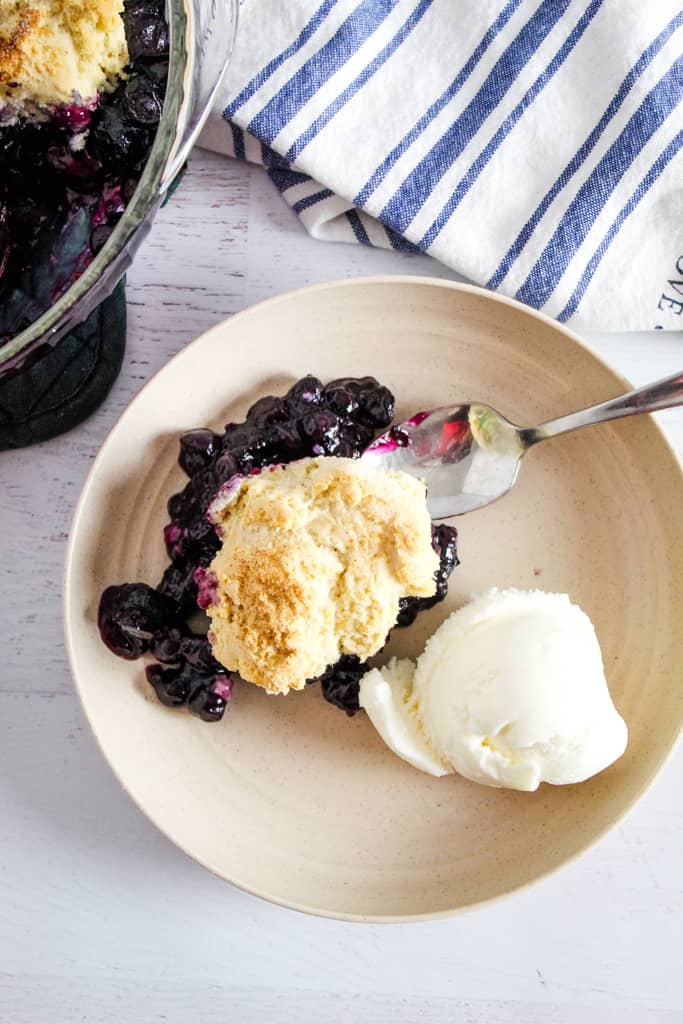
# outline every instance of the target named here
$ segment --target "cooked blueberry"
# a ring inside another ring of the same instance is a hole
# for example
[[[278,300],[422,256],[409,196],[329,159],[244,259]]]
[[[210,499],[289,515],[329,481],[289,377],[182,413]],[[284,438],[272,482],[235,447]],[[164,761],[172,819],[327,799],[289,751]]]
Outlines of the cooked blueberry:
[[[196,610],[197,587],[194,578],[195,566],[191,564],[186,564],[168,566],[157,589],[160,594],[174,602],[180,613],[189,613]]]
[[[238,461],[234,455],[229,452],[225,452],[218,457],[214,463],[213,470],[219,485],[227,481],[239,472],[239,466]]]
[[[358,408],[359,404],[358,398],[359,394],[358,388],[353,386],[353,382],[347,380],[329,383],[325,388],[324,393],[324,400],[327,406],[339,415],[346,416],[350,415]]]
[[[170,627],[155,634],[150,643],[150,652],[156,660],[167,665],[177,665],[182,661],[181,651],[182,643],[185,636],[183,630],[177,627]]]
[[[239,472],[246,475],[255,467],[259,467],[268,463],[267,441],[262,430],[246,424],[233,424],[227,429],[222,442],[222,448],[224,452],[232,454],[237,462]]]
[[[361,449],[351,440],[342,439],[331,451],[325,454],[332,454],[336,457],[353,459],[360,457]]]
[[[403,628],[412,624],[415,620],[421,608],[420,599],[416,597],[403,597],[399,599],[399,610],[396,623],[396,626]]]
[[[407,447],[410,443],[410,435],[404,430],[399,427],[394,427],[389,431],[389,435],[397,447]]]
[[[274,461],[287,462],[302,456],[304,452],[300,435],[295,424],[283,422],[285,423],[274,423],[267,429],[266,436],[271,455]]]
[[[215,481],[213,484],[209,484],[200,496],[198,504],[199,508],[198,513],[202,518],[206,518],[208,514],[208,511],[215,497],[218,490],[219,484]]]
[[[341,440],[351,446],[353,450],[353,456],[359,457],[374,438],[374,431],[369,427],[361,423],[357,423],[349,422],[343,426],[341,433]]]
[[[328,701],[346,712],[348,716],[354,715],[359,709],[359,688],[360,680],[368,668],[368,662],[362,662],[356,655],[343,655],[338,661],[327,669],[320,679],[323,696]]]
[[[304,405],[313,404],[318,404],[321,400],[323,392],[323,386],[321,381],[315,376],[309,375],[302,378],[293,385],[287,393],[286,397],[293,402]]]
[[[213,560],[216,553],[220,546],[220,539],[214,531],[212,536],[207,537],[198,550],[196,557],[197,566],[202,567],[208,567]]]
[[[104,107],[99,111],[98,122],[92,132],[98,155],[105,160],[120,162],[125,161],[129,163],[135,160],[140,153],[145,147],[147,141],[145,133],[140,129],[125,119],[121,110],[116,106],[112,105]]]
[[[143,58],[156,58],[167,55],[169,49],[169,39],[168,28],[158,5],[147,0],[139,0],[132,2],[127,1],[125,7],[124,21],[126,30],[126,36],[130,58],[134,61]]]
[[[48,160],[52,168],[64,175],[74,189],[83,188],[86,181],[97,177],[102,168],[102,162],[85,149],[73,152],[66,143],[62,146],[50,146],[47,153]],[[73,195],[73,201],[79,204],[79,197]]]
[[[220,666],[213,655],[209,640],[206,636],[202,635],[189,634],[184,637],[181,644],[181,652],[182,658],[195,668],[209,672],[220,671]]]
[[[143,76],[136,76],[128,79],[125,88],[123,102],[123,108],[127,116],[133,121],[143,126],[153,126],[157,124],[160,118],[162,109],[162,103],[153,82]]]
[[[291,411],[285,399],[272,396],[267,396],[256,401],[248,411],[246,419],[253,426],[259,429],[271,423],[284,421],[288,419]]]
[[[374,378],[341,377],[328,382],[324,388],[324,395],[327,396],[332,392],[341,389],[346,389],[355,396],[359,393],[362,388],[378,384]]]
[[[191,483],[188,483],[184,489],[180,492],[171,496],[168,501],[167,506],[168,513],[172,520],[177,520],[185,524],[196,511],[196,506]]]
[[[173,561],[183,558],[188,548],[188,542],[187,529],[177,521],[173,520],[165,526],[163,532],[164,541],[167,552]]]
[[[157,697],[162,704],[171,707],[178,707],[186,704],[191,693],[193,677],[186,669],[185,666],[163,667],[157,664],[146,667],[146,676],[148,681],[153,687]]]
[[[162,98],[165,93],[167,76],[167,62],[163,60],[147,62],[140,65],[141,72],[147,76],[155,85]]]
[[[365,390],[361,390],[358,400],[360,410],[363,420],[373,427],[382,429],[387,427],[392,421],[394,413],[394,397],[387,387],[378,385],[375,381],[375,386]]]
[[[320,454],[327,454],[338,442],[341,423],[338,416],[329,410],[321,408],[316,408],[301,418],[300,429],[304,438],[313,445],[320,445],[324,451]]]
[[[58,126],[76,132],[81,132],[87,127],[91,119],[92,113],[92,106],[73,103],[60,105],[53,113],[53,121]]]
[[[200,546],[204,544],[210,539],[212,544],[216,537],[214,526],[205,516],[197,516],[188,528],[188,537],[191,542]]]
[[[220,445],[220,436],[208,429],[198,429],[184,433],[180,439],[180,452],[178,460],[181,467],[190,477],[210,465]]]
[[[148,649],[150,640],[157,632],[174,623],[177,612],[175,605],[167,596],[142,583],[134,583],[107,587],[101,597],[98,612],[98,625],[104,643],[118,656],[131,660],[137,658]]]
[[[200,507],[205,499],[208,491],[210,501],[218,488],[219,484],[215,473],[213,467],[210,467],[196,472],[191,476],[191,483],[194,496],[198,499],[198,503]]]
[[[209,681],[204,683],[205,674],[196,673],[194,678],[201,681],[193,690],[189,700],[189,711],[206,723],[218,721],[222,718],[228,703],[231,697],[233,684],[231,676],[224,671],[220,671],[209,677]]]
[[[232,423],[227,425],[223,437],[221,444],[223,451],[236,452],[249,447],[254,444],[258,444],[261,439],[259,432],[245,423]]]

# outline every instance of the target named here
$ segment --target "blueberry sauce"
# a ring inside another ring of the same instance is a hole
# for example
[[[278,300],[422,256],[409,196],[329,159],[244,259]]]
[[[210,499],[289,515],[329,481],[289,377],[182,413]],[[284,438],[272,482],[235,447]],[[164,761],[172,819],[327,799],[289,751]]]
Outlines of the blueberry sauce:
[[[130,62],[118,87],[95,102],[57,106],[48,119],[39,121],[23,119],[0,129],[0,342],[6,341],[42,315],[83,271],[106,242],[133,195],[151,148],[161,114],[167,79],[169,38],[162,0],[125,0],[123,16]]]
[[[184,488],[168,499],[169,522],[164,529],[164,540],[170,561],[156,590],[141,582],[108,587],[101,597],[98,620],[102,640],[115,654],[132,660],[148,652],[159,663],[146,667],[147,679],[161,702],[170,707],[184,706],[204,721],[217,721],[223,716],[238,677],[221,666],[212,655],[209,637],[192,632],[186,621],[199,608],[205,609],[216,600],[216,580],[208,568],[221,544],[210,514],[217,501],[230,501],[247,475],[314,455],[359,458],[373,441],[377,432],[388,427],[394,412],[393,395],[373,377],[337,379],[325,385],[310,375],[297,382],[283,397],[269,396],[260,399],[250,408],[244,422],[227,424],[222,435],[207,429],[189,431],[180,438],[179,464],[189,478]],[[432,598],[402,598],[396,626],[409,625],[420,612],[446,597],[449,576],[458,563],[455,528],[442,524],[432,528],[432,543],[440,558]],[[359,681],[369,665],[353,655],[344,655],[318,679],[324,698],[351,716],[359,710]]]
[[[367,453],[385,454],[394,451],[398,448],[407,447],[410,442],[410,432],[402,428],[417,427],[431,415],[431,411],[422,411],[415,414],[399,426],[392,427],[385,433],[379,436],[368,446]]]
[[[200,565],[195,571],[194,578],[197,585],[197,604],[200,609],[205,610],[211,605],[216,603],[218,599],[218,582],[214,574]]]

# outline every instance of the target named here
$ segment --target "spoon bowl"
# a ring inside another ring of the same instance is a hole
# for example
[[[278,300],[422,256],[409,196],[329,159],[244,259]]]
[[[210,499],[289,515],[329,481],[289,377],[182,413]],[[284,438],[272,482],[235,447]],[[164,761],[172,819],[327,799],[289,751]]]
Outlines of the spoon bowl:
[[[427,500],[431,518],[436,521],[475,510],[489,504],[509,491],[516,481],[521,457],[525,450],[522,438],[523,431],[489,406],[480,403],[475,405],[466,404],[420,413],[381,436],[363,453],[363,459],[387,469],[401,470],[425,480],[427,487]]]
[[[362,455],[363,459],[382,468],[401,470],[424,480],[427,487],[427,502],[431,518],[438,521],[482,508],[508,493],[516,481],[522,456],[534,444],[581,428],[629,415],[651,412],[683,404],[683,372],[594,406],[577,411],[534,427],[523,427],[514,424],[489,405],[468,403],[421,412],[377,438]]]

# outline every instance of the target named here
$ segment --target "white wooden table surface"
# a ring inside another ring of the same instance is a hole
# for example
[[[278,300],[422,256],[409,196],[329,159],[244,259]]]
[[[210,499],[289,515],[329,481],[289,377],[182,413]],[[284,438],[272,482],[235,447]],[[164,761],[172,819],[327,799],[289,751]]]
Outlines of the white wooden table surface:
[[[372,273],[448,274],[429,260],[310,240],[261,171],[196,152],[181,192],[160,215],[129,276],[129,339],[125,367],[107,402],[89,421],[63,437],[29,450],[0,454],[0,824],[0,1022],[6,1024],[169,1022],[173,1024],[235,1024],[461,1022],[472,1024],[617,1024],[683,1021],[683,841],[683,751],[680,747],[636,810],[597,847],[550,879],[499,903],[449,920],[414,925],[360,926],[310,918],[266,904],[219,881],[176,849],[140,814],[116,782],[89,732],[73,690],[64,652],[60,603],[63,555],[72,512],[87,470],[114,421],[143,383],[187,342],[218,321],[261,298],[314,281]],[[636,384],[675,372],[683,363],[683,336],[660,333],[586,336],[606,358]],[[683,410],[661,415],[678,452],[683,451]]]

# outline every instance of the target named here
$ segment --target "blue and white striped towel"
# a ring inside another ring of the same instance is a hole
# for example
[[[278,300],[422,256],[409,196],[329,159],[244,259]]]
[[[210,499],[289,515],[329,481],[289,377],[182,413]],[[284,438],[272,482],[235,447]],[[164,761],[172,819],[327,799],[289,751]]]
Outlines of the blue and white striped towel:
[[[216,109],[201,144],[266,166],[272,180],[310,233],[319,238],[426,252],[475,282],[506,293],[573,325],[615,330],[683,328],[683,55],[683,10],[678,0],[344,0],[243,0],[235,54]]]

